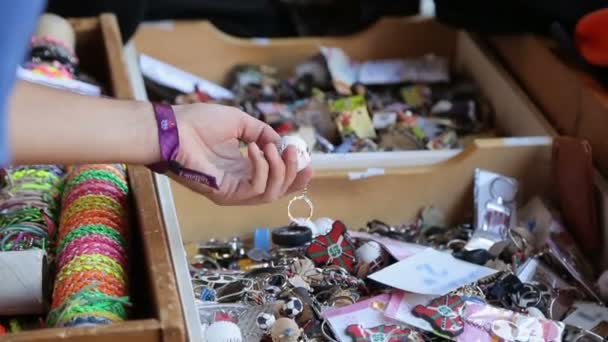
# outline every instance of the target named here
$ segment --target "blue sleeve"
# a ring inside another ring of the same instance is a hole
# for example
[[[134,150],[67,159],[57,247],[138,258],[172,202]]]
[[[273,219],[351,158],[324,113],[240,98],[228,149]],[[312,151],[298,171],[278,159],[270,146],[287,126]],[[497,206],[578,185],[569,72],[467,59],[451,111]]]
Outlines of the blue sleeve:
[[[17,1],[2,1],[0,4],[0,166],[6,166],[11,160],[8,135],[8,104],[16,79],[16,68],[23,61],[28,50],[29,42],[37,23],[39,17],[44,7],[46,0],[19,0]]]

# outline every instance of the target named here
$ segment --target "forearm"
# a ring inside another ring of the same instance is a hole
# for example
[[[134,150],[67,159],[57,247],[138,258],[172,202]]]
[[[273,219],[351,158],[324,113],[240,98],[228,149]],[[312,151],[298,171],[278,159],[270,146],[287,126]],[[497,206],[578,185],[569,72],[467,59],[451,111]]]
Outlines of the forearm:
[[[36,85],[26,82],[18,82],[11,99],[9,110],[9,129],[10,145],[14,164],[49,163],[65,164],[121,162],[135,164],[148,164],[158,161],[160,157],[156,124],[151,105],[143,102],[115,100],[85,96]]]

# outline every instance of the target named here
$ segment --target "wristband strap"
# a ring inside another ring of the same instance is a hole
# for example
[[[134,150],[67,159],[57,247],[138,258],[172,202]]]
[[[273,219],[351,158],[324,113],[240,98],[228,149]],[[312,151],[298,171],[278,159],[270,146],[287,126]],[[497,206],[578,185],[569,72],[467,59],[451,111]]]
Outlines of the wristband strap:
[[[159,103],[152,103],[157,124],[161,157],[162,161],[147,166],[153,171],[159,173],[166,173],[168,170],[177,175],[186,179],[207,185],[215,189],[219,189],[216,178],[207,174],[184,167],[175,159],[179,150],[179,136],[176,118],[172,106]]]

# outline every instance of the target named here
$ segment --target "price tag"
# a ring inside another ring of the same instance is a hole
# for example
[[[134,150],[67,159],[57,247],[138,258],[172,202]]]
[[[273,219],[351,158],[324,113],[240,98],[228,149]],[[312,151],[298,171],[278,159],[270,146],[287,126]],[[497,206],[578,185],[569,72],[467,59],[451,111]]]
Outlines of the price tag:
[[[444,295],[456,289],[498,272],[496,270],[459,260],[447,253],[440,252],[430,248],[381,270],[369,276],[369,278],[389,286],[402,290],[415,293],[433,295]]]

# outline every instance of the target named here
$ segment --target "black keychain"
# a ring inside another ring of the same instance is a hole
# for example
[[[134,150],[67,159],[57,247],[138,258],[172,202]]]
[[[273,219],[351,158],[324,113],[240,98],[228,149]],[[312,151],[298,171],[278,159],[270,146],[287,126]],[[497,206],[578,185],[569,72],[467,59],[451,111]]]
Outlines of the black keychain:
[[[272,232],[272,242],[276,245],[284,247],[300,247],[305,245],[311,242],[312,238],[312,231],[307,227],[295,225],[287,226],[275,229]]]

